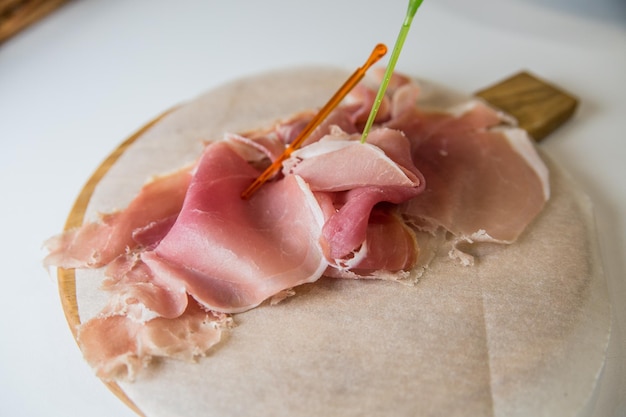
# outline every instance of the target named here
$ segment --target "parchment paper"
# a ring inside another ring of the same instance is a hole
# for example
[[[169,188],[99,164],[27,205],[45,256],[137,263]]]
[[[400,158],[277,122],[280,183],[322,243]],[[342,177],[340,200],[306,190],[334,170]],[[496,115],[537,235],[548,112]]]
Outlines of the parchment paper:
[[[237,325],[206,358],[194,364],[165,360],[154,363],[133,382],[119,385],[148,417],[205,416],[582,416],[592,408],[593,395],[602,371],[610,334],[610,308],[596,245],[590,203],[550,160],[552,197],[543,213],[513,246],[478,246],[476,266],[463,267],[443,253],[437,256],[415,286],[394,282],[322,279],[316,283],[296,288],[296,295],[275,306],[265,305],[234,317]],[[205,140],[219,139],[225,131],[239,131],[265,126],[301,110],[321,106],[347,77],[346,71],[323,68],[299,68],[260,75],[225,85],[172,112],[135,143],[101,181],[89,205],[87,218],[94,219],[95,213],[125,206],[150,176],[177,168],[196,159]],[[100,273],[77,271],[77,293],[81,320],[86,320],[99,310],[107,296],[99,288]],[[459,97],[425,83],[423,101],[456,101]]]

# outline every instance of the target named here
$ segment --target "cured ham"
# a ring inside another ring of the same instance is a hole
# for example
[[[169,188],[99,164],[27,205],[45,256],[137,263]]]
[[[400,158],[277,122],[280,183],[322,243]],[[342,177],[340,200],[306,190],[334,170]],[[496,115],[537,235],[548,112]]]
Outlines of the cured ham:
[[[224,312],[239,312],[255,306],[275,294],[288,288],[318,279],[326,267],[318,239],[323,223],[323,214],[311,191],[299,177],[292,176],[268,185],[249,201],[241,200],[240,194],[258,173],[225,142],[219,142],[208,146],[190,185],[185,202],[176,222],[168,234],[154,250],[142,254],[142,259],[168,287],[183,287],[195,298],[209,308]]]
[[[146,322],[156,317],[173,318],[179,317],[185,310],[188,302],[186,293],[183,288],[177,291],[159,284],[154,279],[154,274],[140,258],[138,253],[129,253],[118,257],[106,267],[106,277],[101,288],[111,293],[108,305],[102,310],[101,315],[107,315],[121,314],[130,318],[137,322]]]
[[[79,328],[77,340],[87,361],[99,377],[106,380],[119,379],[132,380],[141,369],[149,364],[152,359],[158,357],[165,357],[188,361],[192,361],[205,354],[213,346],[220,341],[223,330],[232,326],[232,318],[224,314],[206,311],[191,299],[187,308],[175,321],[165,318],[156,318],[144,323],[135,321],[123,314],[100,315],[86,322]]]
[[[410,155],[410,145],[407,139],[400,131],[381,129],[373,132],[368,143],[360,144],[360,134],[349,135],[337,128],[333,132],[314,144],[294,152],[291,158],[283,164],[285,173],[301,176],[313,191],[345,191],[368,186],[394,186],[414,188],[415,195],[421,191],[424,181],[420,173],[413,164]]]
[[[411,268],[416,265],[421,251],[414,231],[402,218],[397,211],[385,206],[374,208],[369,215],[364,243],[365,248],[361,248],[356,254],[355,259],[347,259],[341,264],[334,263],[326,270],[325,275],[338,278],[365,279],[401,280],[409,277]]]
[[[133,238],[133,233],[138,232],[145,227],[167,224],[168,220],[180,211],[191,177],[190,169],[188,167],[173,173],[158,177],[153,179],[144,186],[128,207],[123,210],[102,215],[101,222],[87,223],[79,228],[70,230],[60,235],[51,238],[44,244],[49,252],[44,261],[45,266],[55,265],[70,268],[99,267],[109,263],[129,249],[135,248],[139,244]],[[162,229],[161,234],[166,231]]]
[[[222,140],[209,143],[195,165],[150,181],[126,208],[49,240],[46,264],[72,268],[103,268],[106,276],[102,287],[111,295],[108,303],[97,316],[81,325],[78,340],[87,358],[102,378],[131,377],[154,355],[188,359],[205,353],[219,340],[221,331],[232,324],[231,314],[243,312],[266,301],[279,302],[301,284],[314,282],[323,275],[339,278],[403,279],[421,262],[423,238],[433,235],[429,251],[443,244],[441,230],[452,235],[453,255],[470,264],[471,256],[460,256],[459,241],[513,243],[541,210],[549,196],[548,172],[525,132],[510,125],[510,120],[481,102],[471,100],[450,110],[426,111],[417,105],[420,87],[405,76],[395,76],[366,144],[360,143],[360,131],[376,91],[361,84],[283,164],[283,170],[248,199],[241,199],[241,192],[278,156],[313,116],[314,112],[301,112],[266,129],[241,133],[227,133]],[[116,344],[101,343],[114,337]]]
[[[415,109],[407,110],[421,123],[411,123],[406,131],[410,132],[413,159],[426,179],[426,192],[403,205],[400,211],[426,231],[442,227],[456,236],[459,240],[513,243],[532,220],[541,210],[549,197],[548,172],[524,131],[509,126],[502,127],[503,119],[497,112],[480,102],[471,102],[458,114],[415,114]],[[388,125],[395,126],[408,117],[400,112]]]
[[[292,157],[284,163],[284,171],[290,175],[300,175],[314,192],[332,194],[331,199],[337,211],[330,214],[323,227],[321,239],[330,264],[342,269],[348,269],[358,265],[367,255],[367,250],[372,244],[367,238],[369,220],[373,207],[382,201],[398,204],[408,200],[422,192],[424,184],[423,178],[408,156],[410,148],[409,143],[404,135],[397,131],[382,129],[375,132],[370,143],[363,144],[359,143],[360,135],[349,135],[337,128],[333,132],[319,141],[293,153]],[[377,243],[389,247],[394,246],[378,238]],[[409,269],[413,264],[404,264],[399,269]],[[417,251],[416,246],[404,250]],[[406,259],[412,259],[412,256],[402,255]],[[415,241],[409,236],[408,241]],[[411,235],[407,228],[406,233]]]

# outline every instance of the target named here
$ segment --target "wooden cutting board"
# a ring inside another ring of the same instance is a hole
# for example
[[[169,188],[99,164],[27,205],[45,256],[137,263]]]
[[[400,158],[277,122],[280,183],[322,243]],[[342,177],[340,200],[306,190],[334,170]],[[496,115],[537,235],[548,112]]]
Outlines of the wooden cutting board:
[[[479,91],[475,94],[518,119],[520,126],[526,129],[537,140],[541,140],[572,116],[577,105],[577,99],[527,72],[521,72],[503,81]],[[97,169],[81,191],[69,215],[65,225],[66,230],[80,226],[84,221],[88,205],[98,184],[130,146],[140,138],[170,112],[166,112],[142,128],[121,144]],[[59,290],[64,311],[71,330],[76,338],[76,327],[81,323],[77,299],[75,270],[58,269]],[[140,416],[145,416],[138,406],[133,402],[118,383],[105,382],[109,389]]]
[[[0,44],[6,41],[13,36],[51,13],[67,2],[69,0],[0,0]]]

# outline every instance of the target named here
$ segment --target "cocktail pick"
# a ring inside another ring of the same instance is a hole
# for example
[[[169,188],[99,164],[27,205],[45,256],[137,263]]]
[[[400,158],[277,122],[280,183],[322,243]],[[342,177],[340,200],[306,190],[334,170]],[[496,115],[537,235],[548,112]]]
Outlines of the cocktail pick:
[[[416,12],[423,0],[410,0],[405,18],[398,36],[383,78],[366,124],[362,134],[361,143],[365,142],[380,106],[391,77],[411,24]]]
[[[289,146],[285,150],[282,155],[275,160],[242,194],[242,198],[247,199],[280,169],[284,160],[288,158],[292,152],[299,148],[304,141],[353,88],[364,76],[367,70],[375,63],[387,53],[387,47],[383,44],[377,44],[362,67],[357,68],[354,72],[309,123],[305,127]]]

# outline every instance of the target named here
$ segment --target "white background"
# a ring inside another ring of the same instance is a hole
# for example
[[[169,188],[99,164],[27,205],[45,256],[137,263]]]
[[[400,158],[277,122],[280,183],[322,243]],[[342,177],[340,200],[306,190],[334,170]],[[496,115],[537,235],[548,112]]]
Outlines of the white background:
[[[61,231],[74,199],[95,168],[125,138],[159,113],[227,80],[265,70],[304,64],[336,65],[350,70],[360,66],[376,42],[393,45],[406,11],[407,1],[333,0],[234,0],[176,1],[120,0],[76,0],[0,46],[0,243],[0,416],[130,416],[134,415],[96,379],[82,359],[64,319],[54,278],[41,267],[43,239]],[[594,201],[604,265],[617,318],[626,316],[626,2],[620,0],[425,0],[415,19],[397,67],[401,71],[470,93],[525,68],[580,97],[581,103],[574,119],[540,145],[573,175]],[[617,337],[626,334],[622,320]]]

